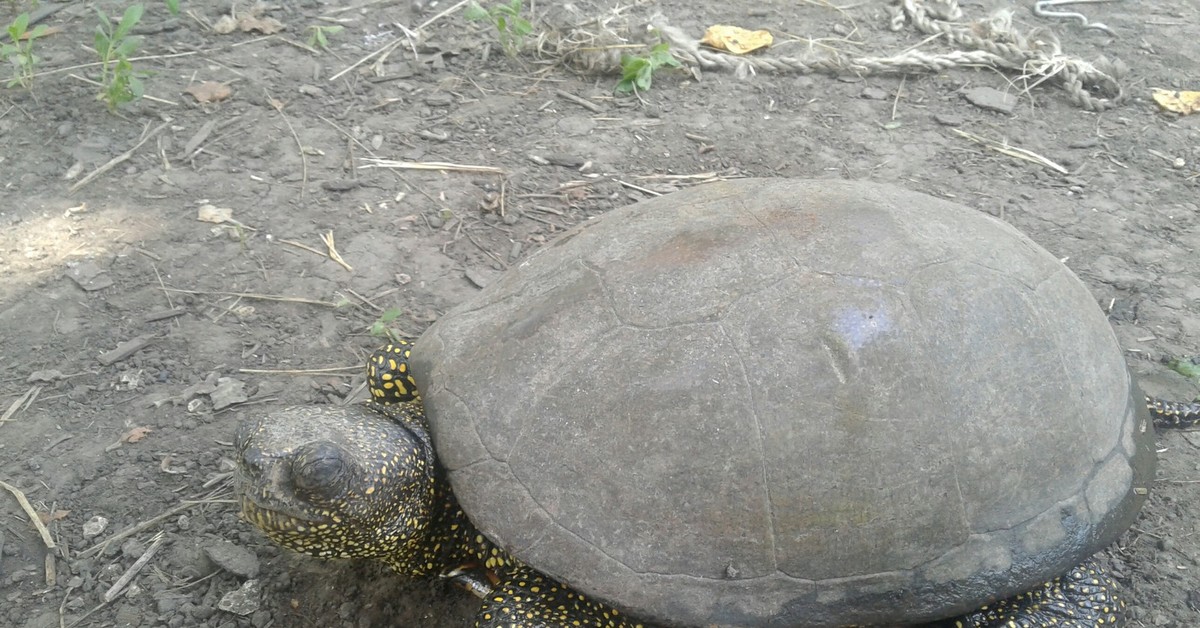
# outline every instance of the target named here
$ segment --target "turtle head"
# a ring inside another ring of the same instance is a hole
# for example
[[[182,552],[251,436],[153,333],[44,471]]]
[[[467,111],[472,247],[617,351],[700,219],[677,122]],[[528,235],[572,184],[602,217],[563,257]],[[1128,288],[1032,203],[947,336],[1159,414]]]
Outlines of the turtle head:
[[[420,418],[420,406],[412,404],[381,408],[377,405],[344,407],[312,406],[289,408],[241,423],[235,441],[238,468],[237,479],[242,515],[279,545],[296,551],[323,558],[377,558],[396,565],[417,559],[412,548],[419,548],[434,511],[437,494],[433,450]]]

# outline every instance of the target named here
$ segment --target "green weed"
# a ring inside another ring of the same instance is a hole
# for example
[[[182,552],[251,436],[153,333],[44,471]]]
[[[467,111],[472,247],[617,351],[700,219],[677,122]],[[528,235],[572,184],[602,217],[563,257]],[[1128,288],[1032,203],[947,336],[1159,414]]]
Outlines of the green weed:
[[[25,89],[31,89],[35,72],[39,59],[33,52],[34,41],[45,34],[48,29],[45,25],[37,25],[32,30],[28,29],[30,17],[29,13],[22,13],[5,29],[12,42],[0,46],[0,58],[6,59],[13,65],[14,71],[13,77],[6,83],[9,88],[19,85]]]
[[[678,68],[683,67],[671,54],[668,43],[664,42],[651,47],[649,55],[643,56],[623,55],[621,59],[622,77],[614,89],[619,93],[644,92],[650,89],[654,72],[663,67]]]
[[[107,15],[98,11],[100,22],[95,34],[95,49],[101,60],[101,81],[103,91],[98,95],[98,99],[106,103],[112,112],[122,105],[140,99],[144,93],[143,80],[148,74],[135,70],[129,58],[137,49],[140,44],[140,38],[130,35],[131,31],[141,19],[144,9],[142,4],[134,4],[126,9],[119,23],[114,25]],[[172,3],[168,0],[169,9]]]
[[[339,33],[345,28],[339,25],[322,26],[318,25],[308,26],[309,36],[307,42],[310,48],[319,48],[324,50],[328,50],[328,37]]]
[[[464,14],[467,20],[474,21],[486,20],[492,23],[496,30],[499,41],[506,55],[513,58],[519,53],[524,43],[524,38],[532,32],[532,25],[521,16],[522,6],[522,0],[511,0],[506,4],[498,4],[486,10],[475,1],[470,2],[465,10]]]
[[[1169,362],[1169,367],[1184,376],[1200,382],[1200,364],[1192,359],[1174,359]]]
[[[395,308],[389,308],[370,326],[369,334],[373,337],[386,338],[390,341],[394,341],[403,339],[404,335],[391,328],[390,324],[402,315],[402,310]]]

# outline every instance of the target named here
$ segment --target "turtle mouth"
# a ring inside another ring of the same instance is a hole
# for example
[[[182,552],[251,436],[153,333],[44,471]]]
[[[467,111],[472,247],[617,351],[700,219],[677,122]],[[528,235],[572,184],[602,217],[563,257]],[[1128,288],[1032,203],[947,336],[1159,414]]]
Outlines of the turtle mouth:
[[[256,498],[248,492],[243,492],[240,499],[240,509],[243,518],[268,534],[275,532],[296,532],[303,533],[320,526],[325,526],[335,523],[332,519],[288,508],[273,500],[266,502]]]

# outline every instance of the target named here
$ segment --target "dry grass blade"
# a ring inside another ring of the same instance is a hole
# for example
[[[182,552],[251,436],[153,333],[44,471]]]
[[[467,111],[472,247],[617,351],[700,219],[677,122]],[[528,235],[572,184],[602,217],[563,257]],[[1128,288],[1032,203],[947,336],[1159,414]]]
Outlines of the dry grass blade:
[[[217,498],[217,496],[223,494],[224,490],[220,489],[211,493],[210,497],[198,500],[184,500],[179,504],[150,519],[134,525],[109,537],[76,555],[77,559],[86,558],[101,553],[107,547],[113,543],[140,532],[155,525],[163,520],[201,505],[216,503],[231,503]]]
[[[1011,146],[1006,143],[989,139],[958,129],[952,131],[960,136],[998,152],[1015,158],[1031,162],[1054,170],[1065,175],[1070,173],[1066,168],[1047,158],[1026,149]]]
[[[121,163],[131,158],[140,147],[163,130],[169,126],[170,122],[164,122],[146,134],[131,148],[127,151],[94,170],[82,179],[74,184],[69,188],[69,192],[73,193],[96,178],[107,172]]]
[[[41,386],[33,385],[25,393],[12,402],[6,411],[0,417],[0,426],[9,421],[19,411],[28,408],[41,390]]]
[[[155,536],[152,543],[134,563],[106,592],[103,597],[105,604],[113,601],[128,585],[132,580],[158,551],[162,546],[164,539],[164,534],[161,530]]]
[[[333,231],[332,230],[327,233],[320,236],[327,249],[329,258],[341,265],[348,271],[353,272],[353,268],[341,257],[335,246]]]
[[[410,162],[371,158],[363,158],[364,165],[359,168],[384,168],[406,170],[450,171],[504,175],[506,171],[496,167],[450,163],[446,162]]]
[[[396,48],[403,44],[407,40],[401,39],[396,39],[371,53],[361,58],[347,67],[336,73],[329,78],[330,81],[334,81],[359,66],[373,58],[382,55],[388,55]],[[467,4],[468,0],[463,0],[451,6],[427,20],[413,30],[418,33],[435,22],[448,15],[456,11]]]
[[[339,307],[338,303],[328,302],[298,297],[290,297],[278,295],[272,295],[257,293],[241,293],[221,291],[200,291],[170,288],[162,288],[166,291],[187,294],[224,296],[263,300],[284,302],[301,303],[316,305],[333,308]],[[320,252],[314,250],[315,253],[321,254]]]
[[[243,373],[285,375],[303,375],[326,374],[333,374],[347,372],[356,372],[362,370],[362,365],[353,365],[355,366],[332,367],[308,369],[262,369],[240,368],[238,372]]]
[[[316,248],[295,240],[280,240],[281,243],[305,250],[322,257],[326,257],[340,264],[348,270],[353,272],[353,268],[348,265],[339,255],[333,245],[332,232],[327,237],[325,233],[320,235],[327,248],[328,252],[324,252]]]
[[[641,181],[650,181],[654,180],[661,181],[694,181],[705,182],[711,180],[719,180],[728,179],[725,177],[721,177],[715,172],[703,172],[703,173],[672,175],[659,174],[643,175],[636,176],[635,179]]]

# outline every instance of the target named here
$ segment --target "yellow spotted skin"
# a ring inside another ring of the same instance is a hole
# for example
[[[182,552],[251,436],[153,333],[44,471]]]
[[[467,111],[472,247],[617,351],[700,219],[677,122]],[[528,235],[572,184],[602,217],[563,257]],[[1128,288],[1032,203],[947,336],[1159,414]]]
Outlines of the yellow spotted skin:
[[[1146,403],[1156,425],[1160,427],[1171,428],[1190,428],[1200,424],[1200,403],[1195,401],[1186,403],[1164,400],[1146,396]]]
[[[376,351],[369,357],[367,365],[367,378],[368,388],[375,402],[386,406],[390,406],[420,401],[415,380],[411,374],[408,364],[411,348],[411,344],[401,341],[387,345]]]
[[[965,616],[931,624],[926,628],[1117,628],[1125,626],[1125,602],[1117,596],[1115,583],[1093,559],[1089,559],[1063,576],[1054,579],[1031,591],[984,607]]]
[[[435,457],[420,399],[407,364],[409,344],[391,344],[370,356],[366,371],[373,402],[358,407],[313,406],[290,409],[241,425],[235,440],[239,463],[238,478],[242,516],[282,547],[322,558],[363,558],[383,561],[400,574],[416,578],[443,576],[467,565],[489,575],[487,589],[474,591],[484,598],[476,620],[476,628],[649,628],[609,606],[589,599],[514,559],[477,531],[460,508]]]
[[[341,408],[331,406],[294,408],[242,425],[236,439],[242,514],[275,542],[289,549],[324,558],[365,558],[383,561],[399,573],[412,577],[451,576],[483,599],[476,623],[477,628],[640,628],[644,626],[609,606],[590,599],[516,560],[479,533],[461,510],[436,460],[417,387],[408,367],[410,345],[396,342],[377,351],[367,360],[367,380],[373,401],[365,406]],[[1125,603],[1115,595],[1116,585],[1091,559],[1065,575],[1027,593],[1003,600],[956,618],[925,625],[929,628],[1123,628]],[[1182,404],[1147,397],[1146,402],[1156,426],[1189,427],[1200,423],[1200,403]],[[484,578],[463,578],[462,572],[486,574]]]

